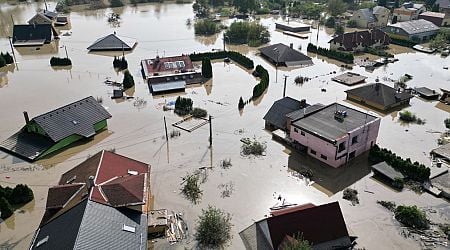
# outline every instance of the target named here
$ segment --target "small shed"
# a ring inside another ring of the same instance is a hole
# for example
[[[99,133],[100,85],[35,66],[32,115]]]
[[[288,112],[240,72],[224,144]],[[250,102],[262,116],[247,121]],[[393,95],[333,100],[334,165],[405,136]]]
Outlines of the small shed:
[[[289,22],[277,22],[276,25],[276,29],[279,29],[284,31],[297,32],[306,32],[310,31],[310,25],[305,24],[297,22],[293,22],[291,21]]]
[[[148,214],[148,234],[152,235],[156,234],[157,235],[164,235],[165,231],[168,229],[169,225],[168,214],[168,210],[166,209],[161,209],[157,210],[151,210]]]
[[[114,33],[97,39],[92,45],[90,45],[87,49],[90,51],[129,51],[133,50],[137,43],[135,40],[123,37],[120,37]]]
[[[295,67],[296,66],[306,67],[307,66],[313,65],[312,59],[301,52],[293,49],[293,43],[289,46],[279,43],[277,44],[271,45],[266,47],[260,48],[261,55],[273,64],[277,66]]]
[[[421,97],[427,99],[433,100],[438,99],[439,95],[439,93],[437,91],[430,89],[426,87],[420,87],[418,88],[414,88],[414,92],[418,94]]]
[[[402,174],[383,161],[384,162],[381,162],[372,166],[371,167],[375,174],[379,174],[387,178],[391,181],[393,182],[394,181],[397,179],[402,179],[404,178],[403,174]]]
[[[362,83],[368,78],[359,74],[350,72],[346,72],[346,73],[340,75],[332,78],[332,80],[345,85],[350,86],[355,85],[361,83]]]

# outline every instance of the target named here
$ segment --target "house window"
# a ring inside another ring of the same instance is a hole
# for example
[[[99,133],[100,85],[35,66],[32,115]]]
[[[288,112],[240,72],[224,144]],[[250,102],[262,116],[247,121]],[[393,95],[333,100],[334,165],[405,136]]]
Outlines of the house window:
[[[354,151],[349,154],[349,159],[351,159],[355,157],[356,151]]]
[[[316,151],[311,149],[310,152],[311,154],[316,155]]]
[[[320,157],[325,160],[327,160],[327,156],[326,156],[322,154],[321,155]]]
[[[298,129],[296,128],[294,128],[294,132],[297,133],[298,133]]]
[[[358,142],[358,136],[354,136],[352,139],[352,145]]]
[[[345,148],[345,142],[343,142],[339,144],[338,149],[338,153],[339,153],[345,150],[346,146]]]
[[[302,131],[300,131],[300,134],[303,136],[305,136],[305,133]]]

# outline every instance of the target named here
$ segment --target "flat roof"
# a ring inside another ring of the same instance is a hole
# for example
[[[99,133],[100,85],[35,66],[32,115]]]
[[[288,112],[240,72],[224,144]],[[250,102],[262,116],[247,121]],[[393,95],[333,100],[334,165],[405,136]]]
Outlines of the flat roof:
[[[186,82],[184,81],[174,81],[165,83],[160,83],[152,84],[151,87],[152,93],[166,92],[169,91],[185,89],[186,85]]]
[[[403,174],[402,174],[383,161],[370,167],[372,168],[372,169],[381,174],[387,177],[391,180],[393,181],[397,178],[403,179],[404,178]]]
[[[364,82],[367,77],[363,76],[362,75],[350,72],[347,72],[345,73],[332,78],[332,80],[349,86]]]
[[[377,119],[377,117],[337,103],[333,103],[307,115],[303,118],[293,123],[293,126],[304,130],[309,133],[314,134],[322,138],[331,142],[334,142],[344,136],[348,133]],[[341,120],[335,118],[335,111],[344,111],[347,113],[346,117]]]
[[[415,88],[414,90],[421,95],[430,97],[433,96],[437,96],[440,94],[437,91],[430,89],[426,87],[418,87],[420,88]]]
[[[311,27],[310,25],[306,24],[293,21],[289,21],[289,23],[287,22],[276,22],[277,25],[281,25],[292,28],[298,28],[307,27]]]

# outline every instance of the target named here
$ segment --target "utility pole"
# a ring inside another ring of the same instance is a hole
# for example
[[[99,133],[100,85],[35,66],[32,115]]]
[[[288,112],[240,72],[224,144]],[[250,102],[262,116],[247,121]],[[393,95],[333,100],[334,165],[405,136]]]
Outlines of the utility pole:
[[[12,42],[12,37],[8,37],[9,39],[8,38],[12,52],[14,58],[14,62],[17,63],[15,53]]]
[[[166,120],[165,115],[164,117],[164,123],[165,129],[166,141],[168,141],[168,134]]]
[[[124,45],[122,41],[121,46],[122,44],[122,49],[123,59],[124,57]]]
[[[212,117],[213,116],[209,115],[209,128],[210,128],[209,132],[210,136],[209,134],[209,142],[211,147],[212,145]]]
[[[13,17],[13,15],[11,13],[11,18],[13,26],[15,25]]]
[[[288,76],[286,75],[284,75],[284,82],[283,95],[283,99],[285,97],[286,89],[286,84]]]
[[[66,58],[70,58],[68,56],[67,48],[68,47],[64,46],[66,55]]]

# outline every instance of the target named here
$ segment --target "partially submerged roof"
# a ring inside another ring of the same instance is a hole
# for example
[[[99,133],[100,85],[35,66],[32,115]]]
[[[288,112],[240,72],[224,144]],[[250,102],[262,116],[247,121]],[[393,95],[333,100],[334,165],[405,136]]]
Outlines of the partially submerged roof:
[[[338,202],[333,202],[328,204],[296,210],[288,213],[266,218],[258,222],[239,233],[247,249],[279,249],[283,242],[287,236],[292,237],[300,235],[306,240],[315,246],[324,245],[328,246],[328,249],[334,249],[338,247],[347,247],[351,246],[351,242],[341,210]]]
[[[361,98],[364,100],[372,102],[383,106],[384,107],[388,107],[399,102],[412,98],[412,94],[405,92],[399,92],[395,89],[391,87],[384,84],[378,83],[375,83],[367,85],[348,90],[344,91],[348,94],[356,96]]]
[[[156,58],[150,59],[146,59],[141,61],[141,65],[144,72],[144,77],[149,78],[153,76],[156,76],[164,74],[168,74],[189,72],[194,71],[194,66],[189,56],[187,55],[179,55],[181,56],[161,57],[157,56]]]
[[[439,156],[444,158],[448,161],[450,161],[450,142],[432,150],[431,153]]]
[[[266,122],[278,128],[282,129],[286,129],[286,115],[290,113],[298,110],[305,107],[310,106],[306,102],[302,103],[302,102],[297,100],[290,97],[285,97],[281,99],[274,102],[274,103],[268,111],[263,118]]]
[[[391,24],[387,27],[395,27],[399,28],[403,30],[407,33],[411,35],[413,34],[417,34],[426,32],[435,31],[437,32],[440,28],[428,20],[420,19],[418,20],[414,20],[410,21],[400,22],[393,24]]]
[[[324,107],[325,105],[318,103],[310,106],[307,106],[298,110],[292,112],[287,114],[286,117],[290,119],[291,121],[295,121],[302,118],[310,113],[311,113]]]
[[[314,134],[328,141],[333,143],[350,132],[372,122],[378,118],[374,116],[338,103],[333,103],[307,115],[303,118],[293,123],[292,125],[308,132],[309,133]],[[335,112],[337,111],[341,112],[346,111],[346,116],[341,120],[335,118]]]
[[[36,159],[39,155],[43,153],[54,145],[54,141],[47,137],[39,134],[24,132],[26,131],[19,131],[10,137],[0,143],[0,149],[8,153],[10,153],[16,156],[24,158],[32,161]]]
[[[364,82],[367,77],[363,76],[359,74],[350,72],[347,72],[345,73],[332,78],[332,80],[349,86],[357,84]]]
[[[46,16],[42,13],[36,13],[28,22],[28,24],[52,24],[52,20]]]
[[[383,162],[385,161],[381,162],[370,167],[373,169],[373,170],[385,176],[391,180],[393,181],[398,178],[398,179],[402,179],[405,177],[401,173],[397,171],[385,162]]]
[[[88,50],[93,51],[119,51],[124,50],[128,51],[133,49],[136,45],[136,41],[135,40],[123,37],[120,37],[114,33],[113,33],[98,39],[91,45],[87,48]]]
[[[415,89],[413,90],[422,96],[429,97],[435,97],[439,96],[439,93],[437,91],[430,89],[426,87],[421,87],[417,88],[413,88]]]
[[[106,109],[91,96],[89,96],[80,100],[46,113],[38,116],[31,120],[35,121],[55,143],[73,134],[79,135],[86,138],[95,135],[95,130],[94,125],[101,121],[111,118],[111,116]]]
[[[276,44],[261,48],[259,50],[261,54],[270,59],[272,62],[277,63],[286,64],[286,66],[307,66],[313,64],[311,58],[296,50],[288,46],[281,43]]]
[[[184,81],[171,81],[173,82],[161,83],[150,84],[151,90],[151,91],[153,94],[157,94],[165,92],[178,91],[184,91],[186,86],[186,82]]]
[[[127,249],[146,249],[147,229],[147,220],[145,215],[136,211],[129,209],[117,209],[85,199],[81,202],[63,214],[62,214],[47,224],[43,225],[38,229],[31,245],[30,249]]]
[[[21,24],[19,25],[14,25],[13,32],[13,45],[17,46],[30,44],[28,45],[41,45],[50,42],[52,38],[52,24]]]
[[[374,29],[372,30],[368,30],[349,32],[339,35],[330,40],[329,43],[333,43],[331,42],[342,44],[341,46],[346,50],[351,50],[361,45],[365,47],[369,47],[379,43],[382,45],[389,45],[392,39],[384,32],[379,29]]]

